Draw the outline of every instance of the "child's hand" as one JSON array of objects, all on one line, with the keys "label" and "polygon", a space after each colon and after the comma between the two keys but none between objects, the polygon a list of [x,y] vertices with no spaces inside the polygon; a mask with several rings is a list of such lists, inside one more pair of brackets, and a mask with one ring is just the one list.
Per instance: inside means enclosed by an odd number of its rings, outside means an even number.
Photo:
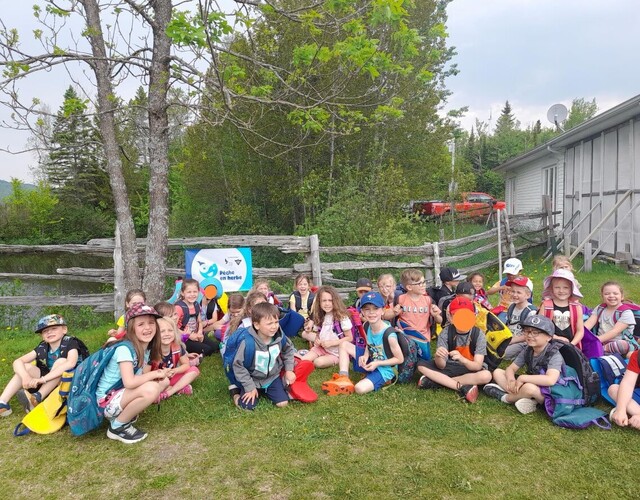
[{"label": "child's hand", "polygon": [[615,407],[614,411],[611,416],[612,421],[618,425],[618,426],[626,427],[629,423],[628,417],[626,411]]},{"label": "child's hand", "polygon": [[241,398],[241,399],[244,403],[253,404],[258,396],[258,391],[259,390],[255,389],[253,390],[245,393]]},{"label": "child's hand", "polygon": [[168,371],[166,373],[166,377],[169,378],[173,377],[175,374],[175,369],[168,369]]},{"label": "child's hand", "polygon": [[359,366],[366,369],[365,366],[367,365],[368,357],[365,355],[358,357],[358,366]]},{"label": "child's hand", "polygon": [[296,376],[294,372],[289,370],[290,371],[285,371],[284,377],[287,384],[288,385],[290,385],[294,383],[296,379]]},{"label": "child's hand", "polygon": [[431,306],[431,313],[434,317],[435,316],[441,315],[441,311],[439,307],[437,305],[433,304]]},{"label": "child's hand", "polygon": [[371,372],[374,371],[379,365],[380,367],[380,362],[378,361],[372,361],[371,363],[367,363],[362,367],[367,371]]},{"label": "child's hand", "polygon": [[108,332],[108,336],[113,337],[115,337],[117,333],[117,330],[115,329],[109,329]]},{"label": "child's hand", "polygon": [[308,319],[307,319],[304,324],[304,331],[311,332],[314,326],[314,322],[312,320]]},{"label": "child's hand", "polygon": [[446,360],[448,358],[449,354],[448,350],[444,347],[438,347],[435,353],[435,356],[442,358]]},{"label": "child's hand", "polygon": [[460,361],[462,356],[460,352],[456,350],[455,350],[448,352],[448,356],[454,361]]},{"label": "child's hand", "polygon": [[30,389],[34,389],[38,387],[40,385],[44,384],[44,382],[41,377],[37,379],[33,377],[29,383],[29,387]]},{"label": "child's hand", "polygon": [[517,393],[516,383],[516,379],[512,379],[514,380],[507,380],[507,392],[513,394]]},{"label": "child's hand", "polygon": [[402,312],[402,308],[400,304],[396,304],[393,308],[393,310],[396,316],[400,314]]},{"label": "child's hand", "polygon": [[161,369],[152,372],[150,372],[155,374],[155,377],[153,377],[157,380],[160,380],[166,378],[167,376],[167,369]]}]

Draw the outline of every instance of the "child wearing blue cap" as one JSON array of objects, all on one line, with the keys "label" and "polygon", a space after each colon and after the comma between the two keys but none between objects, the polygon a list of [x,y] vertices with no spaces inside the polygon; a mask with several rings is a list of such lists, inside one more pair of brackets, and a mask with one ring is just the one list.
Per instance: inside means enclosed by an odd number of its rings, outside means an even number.
[{"label": "child wearing blue cap", "polygon": [[[365,320],[366,346],[358,346],[348,342],[341,343],[339,347],[339,373],[333,375],[332,379],[322,384],[322,390],[329,395],[351,394],[355,391],[358,395],[378,390],[395,378],[394,367],[402,363],[404,358],[395,332],[390,332],[387,336],[390,353],[386,352],[383,341],[390,324],[382,319],[385,303],[381,295],[377,292],[369,292],[360,297],[360,310]],[[349,364],[352,357],[361,370],[368,374],[355,385],[349,377]]]},{"label": "child wearing blue cap", "polygon": [[12,412],[9,401],[15,395],[27,413],[43,400],[59,384],[62,374],[66,371],[73,370],[81,358],[80,353],[88,353],[86,347],[79,339],[67,335],[67,326],[63,316],[52,314],[39,319],[34,333],[42,335],[42,341],[31,351],[25,354],[13,362],[14,375],[6,386],[0,397],[0,416],[9,416]]}]

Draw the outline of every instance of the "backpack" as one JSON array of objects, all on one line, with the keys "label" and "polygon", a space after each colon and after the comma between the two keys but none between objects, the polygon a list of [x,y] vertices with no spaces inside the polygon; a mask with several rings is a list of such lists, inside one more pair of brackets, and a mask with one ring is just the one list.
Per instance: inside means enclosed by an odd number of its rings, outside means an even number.
[{"label": "backpack", "polygon": [[[535,313],[535,307],[529,305],[524,308],[521,312],[520,316],[519,321],[520,322],[524,321],[531,313]],[[511,317],[515,309],[516,304],[512,302],[509,306],[506,313],[508,322]]]},{"label": "backpack", "polygon": [[[636,322],[632,331],[629,327],[630,336],[637,341],[640,341],[640,305],[630,302],[624,302],[614,311],[613,316],[614,325],[619,320],[623,312],[627,310],[631,311]],[[596,307],[595,311],[598,320],[592,329],[593,333],[597,335],[597,331],[599,327],[600,318],[606,307],[606,304],[601,304]]]},{"label": "backpack", "polygon": [[512,331],[493,313],[488,311],[486,315],[486,347],[487,353],[485,357],[485,362],[489,371],[493,372],[500,364],[504,358],[505,352],[511,341],[512,337]]},{"label": "backpack", "polygon": [[[73,340],[77,341],[78,351],[78,363],[79,363],[90,356],[89,350],[82,340],[74,336],[64,335],[59,346],[60,358],[66,358],[69,350],[69,343]],[[36,366],[42,371],[43,370],[48,371],[46,364],[48,355],[50,348],[49,344],[43,341],[39,343],[35,349],[36,355]]]},{"label": "backpack", "polygon": [[590,362],[592,368],[598,375],[600,379],[600,393],[601,397],[615,407],[617,403],[608,395],[608,389],[611,385],[619,383],[625,373],[627,365],[627,360],[617,353],[591,359]]},{"label": "backpack", "polygon": [[[577,302],[569,302],[570,324],[570,328],[572,332],[572,336],[576,334],[578,318],[583,315],[583,309],[581,305]],[[553,317],[554,305],[553,300],[549,298],[545,298],[540,309],[540,313],[553,321]]]},{"label": "backpack", "polygon": [[585,401],[583,397],[583,391],[577,371],[570,366],[564,365],[558,381],[552,387],[539,387],[544,397],[544,408],[554,424],[562,427],[574,429],[583,429],[592,425],[596,425],[607,430],[611,427],[604,411],[591,407],[585,407]]},{"label": "backpack", "polygon": [[199,303],[195,301],[194,305],[195,313],[190,315],[188,305],[182,300],[179,301],[174,304],[182,309],[182,315],[177,326],[179,330],[183,330],[187,325],[191,316],[199,318],[201,313],[201,307]]},{"label": "backpack", "polygon": [[[124,345],[130,350],[132,357],[136,356],[133,346],[129,341],[121,341],[101,349],[91,355],[76,367],[67,402],[67,421],[73,434],[79,436],[99,427],[104,417],[104,409],[99,407],[96,398],[97,385],[105,369],[118,347]],[[124,387],[121,379],[110,390],[116,390]]]},{"label": "backpack", "polygon": [[[245,342],[244,358],[243,365],[248,370],[252,365],[255,355],[255,340],[246,327],[241,327],[225,339],[225,348],[222,361],[225,374],[231,385],[240,386],[233,371],[233,362],[238,348],[243,341]],[[287,336],[282,332],[279,348],[283,349],[287,341]]]},{"label": "backpack", "polygon": [[[543,358],[540,359],[539,364],[544,367],[545,372],[550,358],[557,352],[561,354],[566,365],[574,370],[582,393],[581,404],[585,406],[593,405],[597,400],[600,393],[600,379],[598,374],[593,370],[589,361],[583,353],[576,347],[570,343],[552,339],[547,347]],[[533,373],[531,370],[533,359],[533,350],[527,346],[525,353],[525,363],[529,374]]]},{"label": "backpack", "polygon": [[[404,358],[403,362],[396,367],[396,381],[399,383],[408,383],[412,381],[417,367],[418,359],[418,347],[415,341],[400,331],[395,328],[390,326],[384,331],[382,341],[385,354],[387,358],[393,357],[389,342],[389,334],[396,333],[398,343]],[[363,326],[365,333],[369,326],[367,322]],[[357,364],[357,356],[354,360],[354,368]],[[365,348],[366,346],[366,336],[365,338]]]},{"label": "backpack", "polygon": [[[475,356],[477,342],[478,338],[482,333],[479,328],[474,326],[468,333],[470,336],[469,348],[472,356]],[[454,326],[450,324],[447,328],[447,332],[448,336],[447,341],[448,347],[448,351],[452,351],[456,349],[455,338],[457,332]]]},{"label": "backpack", "polygon": [[[303,309],[302,304],[302,297],[299,291],[295,290],[292,295],[294,296],[295,304],[295,311],[297,312]],[[315,296],[313,293],[309,292],[306,310],[310,312]]]}]

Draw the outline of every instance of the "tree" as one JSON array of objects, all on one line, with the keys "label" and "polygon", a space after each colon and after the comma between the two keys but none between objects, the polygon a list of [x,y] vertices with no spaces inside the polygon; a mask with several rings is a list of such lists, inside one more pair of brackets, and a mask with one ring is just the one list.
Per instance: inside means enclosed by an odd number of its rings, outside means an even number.
[{"label": "tree", "polygon": [[568,130],[575,127],[585,121],[593,117],[598,112],[598,108],[595,97],[593,100],[589,101],[583,98],[576,98],[572,100],[571,107],[569,111],[568,116],[564,124],[564,129]]},{"label": "tree", "polygon": [[494,130],[495,135],[507,134],[507,133],[511,132],[519,127],[519,124],[517,123],[513,114],[511,106],[508,100],[507,100],[496,123],[495,132]]},{"label": "tree", "polygon": [[[169,117],[167,96],[171,85],[183,86],[192,98],[192,111],[212,123],[228,122],[234,125],[246,142],[264,154],[274,155],[324,142],[334,134],[349,133],[362,124],[377,122],[397,113],[399,104],[389,83],[420,65],[417,47],[425,41],[407,23],[409,4],[401,0],[381,0],[374,2],[319,2],[307,5],[297,0],[286,0],[265,4],[240,0],[228,15],[219,11],[214,0],[202,0],[193,12],[175,9],[172,0],[156,0],[145,4],[130,0],[100,3],[96,0],[80,0],[67,4],[65,9],[48,0],[32,7],[40,27],[32,32],[45,51],[37,53],[23,46],[18,31],[4,27],[0,31],[0,65],[4,69],[0,87],[6,94],[17,119],[31,125],[37,106],[20,102],[19,82],[33,73],[66,64],[73,80],[77,61],[90,66],[95,93],[86,91],[96,111],[122,244],[126,287],[137,287],[140,283],[133,218],[118,139],[118,86],[122,78],[131,77],[145,84],[148,100],[149,217],[143,287],[152,301],[163,296],[168,234]],[[279,54],[280,42],[293,27],[305,29],[307,35],[287,44],[288,54]],[[284,115],[297,132],[270,127],[272,111]],[[433,77],[427,69],[417,73],[423,81]],[[73,28],[72,20],[82,25],[80,30]],[[324,36],[338,32],[337,40]],[[68,25],[66,40],[61,31]],[[329,79],[332,85],[317,85]],[[368,80],[369,85],[353,85]]]}]

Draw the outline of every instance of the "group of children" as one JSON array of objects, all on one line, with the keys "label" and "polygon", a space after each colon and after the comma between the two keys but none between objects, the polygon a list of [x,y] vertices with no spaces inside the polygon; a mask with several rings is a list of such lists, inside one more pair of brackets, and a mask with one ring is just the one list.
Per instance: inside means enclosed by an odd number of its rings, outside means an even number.
[{"label": "group of children", "polygon": [[[402,340],[405,334],[417,347],[418,387],[423,389],[450,388],[470,403],[476,402],[482,385],[486,395],[516,406],[521,413],[530,413],[544,400],[543,389],[556,384],[565,363],[552,339],[581,347],[585,327],[595,332],[606,353],[616,353],[631,359],[622,382],[611,386],[608,393],[617,403],[610,417],[616,424],[640,429],[640,368],[633,313],[622,308],[624,297],[621,285],[610,281],[601,286],[602,303],[583,321],[580,286],[566,257],[557,256],[552,274],[545,279],[540,307],[533,306],[533,283],[522,274],[522,263],[514,258],[506,261],[503,271],[505,277],[485,292],[483,276],[477,272],[467,277],[452,267],[440,270],[441,287],[427,289],[423,273],[416,269],[405,269],[397,286],[392,274],[382,274],[377,281],[377,292],[368,278],[357,280],[357,301],[349,308],[332,285],[315,289],[307,275],[298,276],[288,306],[305,318],[299,335],[308,342],[308,349],[297,350],[281,328],[279,302],[265,280],[258,280],[246,297],[230,293],[225,314],[215,299],[199,301],[199,282],[184,279],[177,304],[162,302],[150,307],[142,290],[130,290],[125,299],[126,311],[104,345],[116,349],[98,382],[95,399],[109,421],[107,437],[131,444],[144,439],[147,434],[134,426],[137,416],[150,405],[177,394],[191,395],[202,358],[224,350],[228,339],[241,330],[245,335],[234,353],[232,369],[236,384],[230,385],[230,394],[238,408],[253,409],[262,395],[280,408],[289,402],[291,386],[297,382],[296,367],[305,363],[319,369],[337,366],[339,371],[321,385],[327,395],[373,392],[395,382],[399,367],[407,362]],[[0,417],[11,414],[10,400],[14,395],[29,412],[57,386],[64,371],[72,370],[87,353],[83,343],[68,334],[65,319],[58,315],[48,315],[39,321],[35,331],[43,338],[36,348],[13,362],[14,375],[0,395]],[[514,335],[504,355],[510,365],[490,371],[485,360],[487,349],[485,334],[475,325],[479,309],[488,308],[501,317]],[[356,384],[350,379],[350,368],[364,375]],[[495,293],[500,295],[500,304],[494,308],[487,298]],[[432,357],[430,342],[441,328]],[[249,343],[252,359],[246,360]],[[522,367],[526,374],[516,375]]]}]

